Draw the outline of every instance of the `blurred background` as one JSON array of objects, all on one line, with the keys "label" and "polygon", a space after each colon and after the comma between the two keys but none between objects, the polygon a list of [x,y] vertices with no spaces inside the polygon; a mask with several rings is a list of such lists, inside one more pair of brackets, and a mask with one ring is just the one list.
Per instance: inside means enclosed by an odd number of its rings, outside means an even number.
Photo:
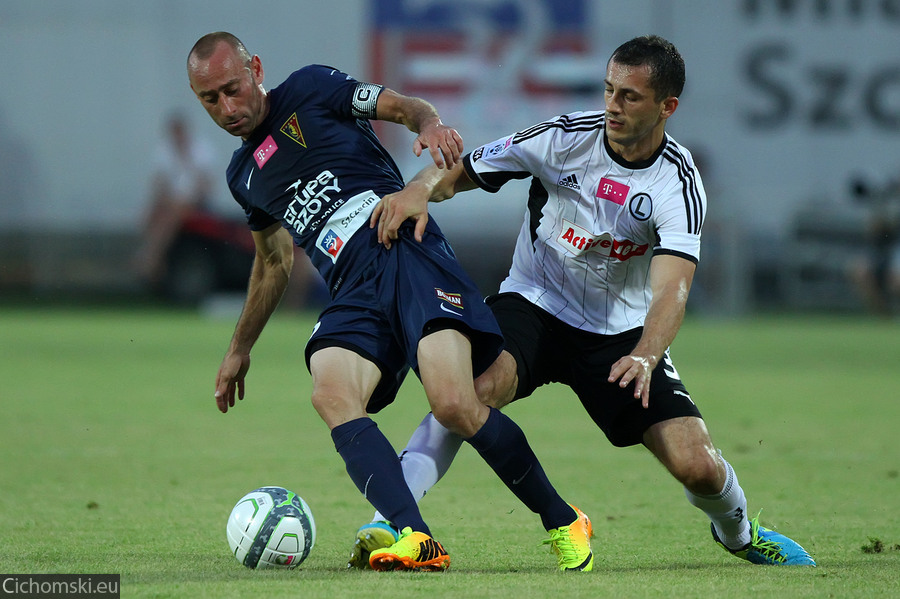
[{"label": "blurred background", "polygon": [[[185,69],[186,54],[199,36],[214,30],[230,30],[262,59],[269,88],[306,63],[322,63],[435,103],[445,122],[459,129],[469,149],[562,113],[603,107],[602,84],[607,58],[619,44],[637,35],[654,32],[676,43],[687,63],[687,86],[667,131],[695,154],[710,199],[701,262],[689,306],[695,313],[730,316],[764,310],[888,311],[892,299],[872,300],[872,291],[888,291],[897,233],[890,226],[900,200],[892,190],[900,169],[900,4],[881,0],[406,0],[254,1],[0,0],[0,178],[0,296],[25,300],[146,298],[203,305],[242,291],[250,258],[239,210],[224,185],[224,169],[238,141],[215,126],[189,90]],[[473,191],[432,210],[484,293],[494,292],[505,274],[525,206],[527,182],[509,184],[497,196]],[[201,211],[164,240],[148,240],[151,206],[159,192],[173,120],[178,118],[198,149],[197,170],[212,162],[213,174],[197,201]],[[429,161],[412,155],[413,135],[401,127],[380,124],[378,130],[408,179]],[[303,272],[286,303],[296,307],[312,307],[324,297],[315,277]],[[153,244],[167,246],[164,268],[150,276],[138,258]],[[872,221],[883,226],[872,236]]]}]

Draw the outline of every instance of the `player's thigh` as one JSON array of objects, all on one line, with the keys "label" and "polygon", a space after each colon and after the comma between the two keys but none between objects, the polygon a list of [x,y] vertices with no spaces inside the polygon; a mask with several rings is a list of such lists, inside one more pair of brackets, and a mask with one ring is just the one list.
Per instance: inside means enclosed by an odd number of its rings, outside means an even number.
[{"label": "player's thigh", "polygon": [[570,373],[565,382],[570,385],[595,423],[602,429],[613,445],[622,447],[642,443],[644,432],[659,422],[687,416],[700,418],[700,414],[683,384],[667,352],[653,371],[650,386],[649,407],[643,407],[640,399],[635,399],[633,383],[623,389],[616,383],[609,383],[608,378],[612,365],[623,356],[628,355],[640,338],[641,328],[619,334],[606,336],[580,332],[571,336],[567,344],[572,349]]},{"label": "player's thigh", "polygon": [[309,364],[313,387],[312,402],[315,408],[330,429],[349,421],[366,415],[366,405],[381,379],[381,371],[373,362],[346,348],[335,346],[328,346],[317,350],[310,356]]},{"label": "player's thigh", "polygon": [[420,377],[433,414],[439,422],[454,432],[465,437],[473,435],[483,424],[486,417],[487,410],[478,400],[475,394],[471,357],[472,348],[468,338],[456,329],[446,328],[427,335],[419,341],[417,353]]},{"label": "player's thigh", "polygon": [[376,286],[371,280],[362,280],[351,286],[345,286],[320,315],[305,348],[306,362],[311,371],[312,355],[329,347],[345,349],[357,357],[372,364],[380,371],[380,380],[372,392],[365,396],[365,411],[370,414],[376,413],[394,401],[397,393],[409,369],[404,348],[398,344],[393,327],[385,315],[376,308],[378,304]]}]

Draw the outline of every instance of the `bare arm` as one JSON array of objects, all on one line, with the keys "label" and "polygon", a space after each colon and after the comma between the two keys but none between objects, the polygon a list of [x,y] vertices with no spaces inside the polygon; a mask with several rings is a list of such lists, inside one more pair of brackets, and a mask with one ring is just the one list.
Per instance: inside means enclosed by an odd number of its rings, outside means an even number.
[{"label": "bare arm", "polygon": [[458,192],[472,189],[476,187],[465,171],[462,162],[457,162],[455,166],[449,169],[443,169],[430,165],[418,173],[401,191],[384,196],[370,216],[370,228],[378,227],[378,241],[390,249],[392,240],[397,238],[397,231],[401,224],[408,219],[416,221],[415,238],[420,242],[428,220],[427,202],[438,202],[451,198]]},{"label": "bare arm", "polygon": [[244,379],[250,365],[250,351],[278,304],[287,286],[293,262],[293,242],[289,233],[278,223],[262,231],[252,233],[257,248],[249,281],[247,295],[242,312],[237,322],[231,342],[217,374],[215,396],[218,409],[224,413],[235,404],[235,390],[240,400],[244,395]]},{"label": "bare arm", "polygon": [[657,255],[651,261],[650,278],[652,299],[645,321],[642,336],[630,354],[621,358],[612,366],[609,377],[609,382],[619,381],[619,385],[623,388],[634,381],[634,397],[642,399],[642,405],[646,408],[649,404],[649,391],[652,372],[674,339],[682,323],[689,292],[695,269],[695,263],[681,257],[669,255]]},{"label": "bare arm", "polygon": [[385,87],[378,97],[376,107],[377,119],[402,124],[418,135],[414,143],[414,153],[419,157],[424,149],[428,149],[436,166],[440,168],[451,168],[458,162],[463,150],[463,140],[456,130],[443,124],[434,106],[420,98],[405,96]]}]

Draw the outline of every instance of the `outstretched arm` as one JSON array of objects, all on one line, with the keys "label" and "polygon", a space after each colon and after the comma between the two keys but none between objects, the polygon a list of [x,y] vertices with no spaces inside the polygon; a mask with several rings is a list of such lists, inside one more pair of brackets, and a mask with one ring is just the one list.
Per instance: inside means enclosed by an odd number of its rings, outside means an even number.
[{"label": "outstretched arm", "polygon": [[463,151],[463,140],[456,130],[443,124],[434,106],[420,98],[405,96],[385,87],[378,97],[376,107],[377,119],[402,124],[418,135],[414,143],[414,153],[419,157],[424,149],[428,149],[436,166],[440,168],[451,168],[457,164]]},{"label": "outstretched arm", "polygon": [[634,381],[634,397],[642,399],[642,405],[646,408],[649,404],[649,391],[652,372],[674,339],[682,323],[689,292],[696,265],[687,259],[671,255],[657,255],[651,260],[650,275],[652,299],[644,324],[642,336],[630,354],[621,358],[612,366],[608,380],[612,382],[618,381],[622,389]]},{"label": "outstretched arm", "polygon": [[391,240],[397,239],[397,231],[404,221],[410,219],[416,222],[415,235],[416,241],[421,241],[428,219],[427,205],[429,201],[438,202],[448,199],[460,191],[472,189],[476,187],[465,171],[462,162],[457,162],[455,166],[449,170],[430,165],[418,173],[401,191],[391,194],[385,195],[370,215],[370,228],[378,227],[378,240],[387,248],[391,248]]},{"label": "outstretched arm", "polygon": [[279,302],[287,286],[293,262],[293,241],[290,234],[279,224],[275,224],[262,231],[253,232],[256,251],[244,306],[236,326],[231,342],[217,374],[215,396],[218,409],[224,413],[235,404],[235,393],[240,400],[244,395],[244,379],[250,365],[250,351]]}]

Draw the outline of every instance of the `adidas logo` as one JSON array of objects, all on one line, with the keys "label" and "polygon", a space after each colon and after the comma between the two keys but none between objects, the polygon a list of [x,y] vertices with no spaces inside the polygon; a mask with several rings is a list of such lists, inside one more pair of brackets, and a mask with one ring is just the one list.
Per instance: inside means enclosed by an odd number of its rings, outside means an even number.
[{"label": "adidas logo", "polygon": [[559,180],[558,185],[570,188],[574,190],[580,190],[581,188],[580,184],[579,184],[575,174],[572,174]]}]

